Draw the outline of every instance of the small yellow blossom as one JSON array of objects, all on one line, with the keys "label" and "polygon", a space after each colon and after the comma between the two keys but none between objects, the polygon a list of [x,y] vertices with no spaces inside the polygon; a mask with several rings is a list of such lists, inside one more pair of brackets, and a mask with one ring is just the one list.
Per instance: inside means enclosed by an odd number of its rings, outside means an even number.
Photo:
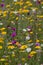
[{"label": "small yellow blossom", "polygon": [[39,46],[34,47],[37,49],[38,49],[42,48]]},{"label": "small yellow blossom", "polygon": [[30,34],[33,34],[33,32],[30,32]]},{"label": "small yellow blossom", "polygon": [[1,34],[5,35],[7,32],[2,32]]},{"label": "small yellow blossom", "polygon": [[40,3],[43,4],[43,2]]},{"label": "small yellow blossom", "polygon": [[6,5],[6,8],[9,8],[10,6],[11,5]]},{"label": "small yellow blossom", "polygon": [[2,46],[0,46],[0,49],[2,49]]},{"label": "small yellow blossom", "polygon": [[0,39],[0,43],[3,43],[5,41],[1,40]]},{"label": "small yellow blossom", "polygon": [[23,45],[19,48],[21,49],[25,49],[29,46],[26,45]]},{"label": "small yellow blossom", "polygon": [[16,21],[17,20],[20,18],[16,17]]},{"label": "small yellow blossom", "polygon": [[15,57],[15,54],[12,54],[12,57]]},{"label": "small yellow blossom", "polygon": [[14,46],[8,46],[8,49],[14,49]]},{"label": "small yellow blossom", "polygon": [[6,59],[5,58],[1,58],[0,61],[6,61]]},{"label": "small yellow blossom", "polygon": [[4,27],[0,29],[2,31],[6,29],[6,27],[5,29]]},{"label": "small yellow blossom", "polygon": [[32,40],[27,41],[30,42],[32,42]]},{"label": "small yellow blossom", "polygon": [[38,30],[41,31],[43,29],[39,28]]},{"label": "small yellow blossom", "polygon": [[13,44],[10,42],[8,42],[8,45]]},{"label": "small yellow blossom", "polygon": [[29,4],[30,2],[31,1],[26,1],[26,4]]},{"label": "small yellow blossom", "polygon": [[22,61],[25,61],[25,58],[21,58]]},{"label": "small yellow blossom", "polygon": [[18,42],[16,42],[17,47],[20,43]]},{"label": "small yellow blossom", "polygon": [[32,51],[31,50],[30,55],[32,55],[36,54],[36,51]]},{"label": "small yellow blossom", "polygon": [[37,39],[36,42],[40,42],[41,41]]},{"label": "small yellow blossom", "polygon": [[0,40],[4,40],[4,38],[0,38]]}]

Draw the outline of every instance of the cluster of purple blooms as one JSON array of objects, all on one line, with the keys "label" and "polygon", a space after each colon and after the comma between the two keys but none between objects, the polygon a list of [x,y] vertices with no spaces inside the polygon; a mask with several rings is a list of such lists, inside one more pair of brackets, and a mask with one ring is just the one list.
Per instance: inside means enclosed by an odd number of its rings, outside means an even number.
[{"label": "cluster of purple blooms", "polygon": [[[14,38],[16,35],[16,29],[17,28],[8,26],[6,27],[10,29],[14,31],[11,33],[11,37]],[[15,44],[16,42],[16,40],[12,40],[12,44]]]}]

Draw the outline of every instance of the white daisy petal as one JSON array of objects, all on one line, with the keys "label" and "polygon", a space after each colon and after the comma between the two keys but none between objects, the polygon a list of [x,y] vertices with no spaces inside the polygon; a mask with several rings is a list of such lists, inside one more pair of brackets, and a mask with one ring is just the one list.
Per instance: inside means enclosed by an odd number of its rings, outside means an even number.
[{"label": "white daisy petal", "polygon": [[14,2],[17,2],[17,0],[14,0]]},{"label": "white daisy petal", "polygon": [[27,65],[27,63],[24,64]]},{"label": "white daisy petal", "polygon": [[3,25],[3,23],[0,23],[0,25]]},{"label": "white daisy petal", "polygon": [[26,36],[26,40],[29,40],[30,38],[30,36]]},{"label": "white daisy petal", "polygon": [[26,32],[26,29],[23,29],[24,32]]},{"label": "white daisy petal", "polygon": [[31,48],[27,48],[26,51],[29,52],[31,51]]}]

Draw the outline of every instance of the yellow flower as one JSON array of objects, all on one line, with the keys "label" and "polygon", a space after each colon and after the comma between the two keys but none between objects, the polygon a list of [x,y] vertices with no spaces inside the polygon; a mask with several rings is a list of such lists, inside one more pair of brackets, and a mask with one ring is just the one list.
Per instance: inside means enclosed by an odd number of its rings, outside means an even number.
[{"label": "yellow flower", "polygon": [[32,42],[32,40],[27,41],[30,42]]},{"label": "yellow flower", "polygon": [[7,14],[8,12],[9,11],[4,11],[3,14]]},{"label": "yellow flower", "polygon": [[29,10],[24,10],[21,12],[25,13],[29,12]]},{"label": "yellow flower", "polygon": [[29,4],[28,5],[28,6],[32,6],[32,3],[31,3]]},{"label": "yellow flower", "polygon": [[33,34],[33,32],[30,32],[30,34]]},{"label": "yellow flower", "polygon": [[14,49],[14,46],[8,46],[8,49]]},{"label": "yellow flower", "polygon": [[16,17],[16,21],[17,20],[20,18]]},{"label": "yellow flower", "polygon": [[36,54],[36,51],[32,51],[31,50],[30,55],[32,55]]},{"label": "yellow flower", "polygon": [[43,2],[40,3],[43,4]]},{"label": "yellow flower", "polygon": [[39,28],[38,30],[41,31],[43,29]]},{"label": "yellow flower", "polygon": [[29,21],[31,22],[35,21],[33,20],[33,19]]},{"label": "yellow flower", "polygon": [[7,54],[6,58],[10,57],[8,56]]},{"label": "yellow flower", "polygon": [[13,11],[11,11],[10,14],[11,15],[15,12]]},{"label": "yellow flower", "polygon": [[5,35],[7,32],[2,32],[1,34]]},{"label": "yellow flower", "polygon": [[4,38],[0,38],[0,40],[4,40]]},{"label": "yellow flower", "polygon": [[0,39],[0,43],[3,43],[5,41],[1,40]]},{"label": "yellow flower", "polygon": [[21,58],[22,61],[25,61],[25,58]]},{"label": "yellow flower", "polygon": [[37,10],[39,8],[35,8],[31,7],[32,11],[33,9]]},{"label": "yellow flower", "polygon": [[2,10],[0,10],[0,16],[2,14]]},{"label": "yellow flower", "polygon": [[8,14],[3,14],[3,17],[6,17],[7,15]]},{"label": "yellow flower", "polygon": [[4,27],[0,29],[2,31],[6,29],[6,27],[5,29]]},{"label": "yellow flower", "polygon": [[9,8],[10,6],[11,5],[6,5],[6,8]]},{"label": "yellow flower", "polygon": [[38,18],[43,18],[43,15],[37,15]]},{"label": "yellow flower", "polygon": [[10,42],[8,42],[8,45],[13,44]]},{"label": "yellow flower", "polygon": [[15,57],[15,54],[12,54],[12,57]]},{"label": "yellow flower", "polygon": [[2,49],[2,46],[0,46],[0,49]]},{"label": "yellow flower", "polygon": [[19,3],[20,4],[20,6],[23,5],[23,2]]},{"label": "yellow flower", "polygon": [[3,13],[3,17],[7,16],[8,11],[4,11]]},{"label": "yellow flower", "polygon": [[18,42],[16,42],[17,47],[20,43]]},{"label": "yellow flower", "polygon": [[6,61],[6,59],[2,58],[1,57],[0,61]]},{"label": "yellow flower", "polygon": [[22,7],[25,8],[27,8],[27,6]]},{"label": "yellow flower", "polygon": [[3,43],[4,38],[0,38],[0,43]]},{"label": "yellow flower", "polygon": [[41,41],[37,39],[36,42],[40,42]]},{"label": "yellow flower", "polygon": [[25,49],[29,46],[26,45],[23,45],[19,48],[21,49]]},{"label": "yellow flower", "polygon": [[26,13],[30,11],[28,10],[23,9],[25,10],[23,10],[21,9],[17,12],[22,13]]},{"label": "yellow flower", "polygon": [[38,49],[42,48],[39,46],[34,47],[37,49]]}]

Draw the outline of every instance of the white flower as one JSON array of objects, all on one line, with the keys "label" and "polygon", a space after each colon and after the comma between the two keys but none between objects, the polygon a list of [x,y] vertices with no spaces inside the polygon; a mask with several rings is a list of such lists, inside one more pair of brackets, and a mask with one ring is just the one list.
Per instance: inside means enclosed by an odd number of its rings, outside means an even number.
[{"label": "white flower", "polygon": [[0,23],[0,25],[3,25],[3,23]]},{"label": "white flower", "polygon": [[30,38],[30,36],[26,36],[26,40],[29,40]]},{"label": "white flower", "polygon": [[14,54],[14,52],[11,53]]},{"label": "white flower", "polygon": [[43,9],[43,6],[42,7]]},{"label": "white flower", "polygon": [[31,48],[27,48],[26,51],[29,52],[31,51]]},{"label": "white flower", "polygon": [[38,0],[33,0],[35,2]]},{"label": "white flower", "polygon": [[14,10],[14,14],[17,14],[19,12],[15,11]]},{"label": "white flower", "polygon": [[27,63],[24,64],[27,65]]},{"label": "white flower", "polygon": [[24,16],[23,14],[22,16]]},{"label": "white flower", "polygon": [[35,43],[32,43],[27,46],[31,46]]},{"label": "white flower", "polygon": [[43,44],[41,44],[41,47],[43,47]]},{"label": "white flower", "polygon": [[14,0],[14,2],[17,2],[17,0]]},{"label": "white flower", "polygon": [[26,29],[23,29],[24,32],[26,32]]},{"label": "white flower", "polygon": [[32,12],[36,12],[36,10],[34,9],[32,9]]},{"label": "white flower", "polygon": [[30,31],[32,29],[27,28],[27,31]]}]

